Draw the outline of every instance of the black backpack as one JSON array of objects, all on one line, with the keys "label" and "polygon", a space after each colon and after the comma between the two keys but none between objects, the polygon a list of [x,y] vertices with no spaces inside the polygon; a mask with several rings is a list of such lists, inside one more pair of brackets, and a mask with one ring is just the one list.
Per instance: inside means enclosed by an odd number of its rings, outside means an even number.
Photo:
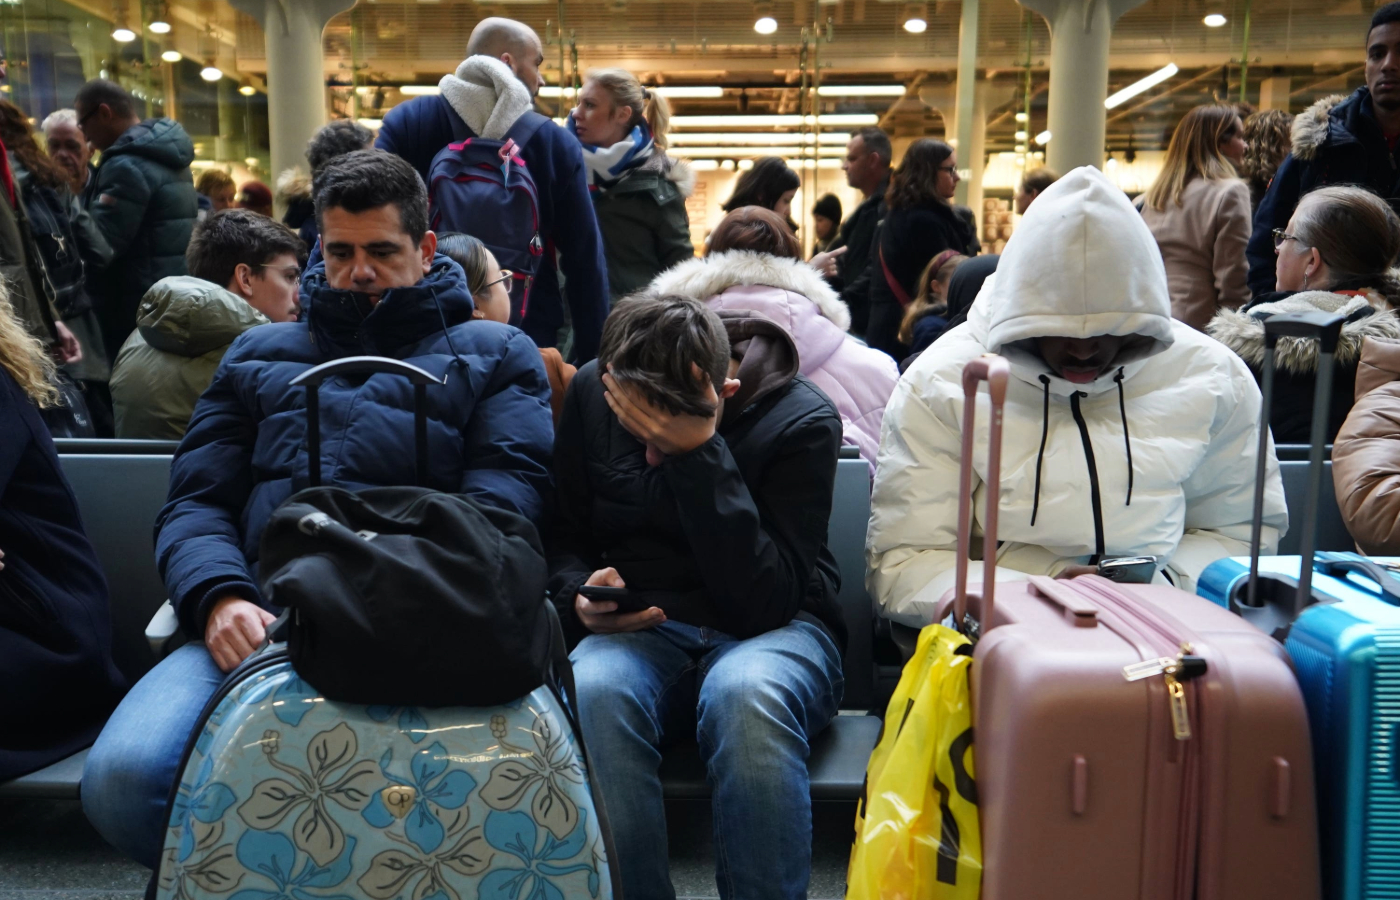
[{"label": "black backpack", "polygon": [[443,706],[489,706],[517,700],[550,679],[554,622],[546,595],[547,568],[536,528],[522,516],[465,498],[420,487],[380,487],[356,491],[320,486],[319,384],[327,378],[372,373],[405,375],[414,383],[418,482],[426,482],[426,387],[445,381],[401,360],[354,356],[313,367],[291,383],[306,385],[311,487],[295,494],[273,513],[261,539],[260,566],[264,597],[287,610],[285,628],[290,659],[298,674],[330,700],[364,704]]}]

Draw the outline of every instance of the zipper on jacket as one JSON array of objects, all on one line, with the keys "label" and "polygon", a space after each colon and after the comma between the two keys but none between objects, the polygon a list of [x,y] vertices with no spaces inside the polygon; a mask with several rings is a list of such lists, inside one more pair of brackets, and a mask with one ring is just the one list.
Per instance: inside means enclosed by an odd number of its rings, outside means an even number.
[{"label": "zipper on jacket", "polygon": [[1101,561],[1105,553],[1105,540],[1098,472],[1091,439],[1088,431],[1087,424],[1080,407],[1080,398],[1086,394],[1077,391],[1071,394],[1071,410],[1079,431],[1085,455],[1090,482],[1090,492],[1095,534],[1095,554],[1089,564],[1094,565]]}]

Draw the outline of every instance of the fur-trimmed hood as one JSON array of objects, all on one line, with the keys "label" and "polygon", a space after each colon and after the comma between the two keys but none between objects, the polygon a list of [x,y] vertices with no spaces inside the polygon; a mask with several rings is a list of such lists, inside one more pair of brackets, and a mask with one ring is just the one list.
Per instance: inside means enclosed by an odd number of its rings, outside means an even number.
[{"label": "fur-trimmed hood", "polygon": [[[1333,111],[1358,95],[1338,95],[1325,97],[1317,101],[1306,110],[1295,117],[1291,133],[1291,153],[1298,160],[1309,162],[1315,160],[1322,147],[1327,144],[1333,122]],[[1339,121],[1337,126],[1344,128]]]},{"label": "fur-trimmed hood", "polygon": [[[1355,367],[1360,358],[1362,344],[1366,337],[1400,339],[1400,319],[1384,297],[1374,291],[1360,296],[1322,291],[1303,291],[1252,306],[1244,310],[1221,310],[1207,326],[1207,333],[1230,348],[1255,370],[1262,369],[1264,353],[1264,319],[1278,313],[1322,311],[1340,313],[1350,318],[1343,327],[1335,358],[1341,366]],[[1310,374],[1316,371],[1320,346],[1315,339],[1284,337],[1277,342],[1275,362],[1278,368],[1291,374]],[[1375,311],[1367,315],[1367,308]]]},{"label": "fur-trimmed hood", "polygon": [[278,198],[284,203],[288,204],[298,201],[312,201],[312,180],[311,176],[296,168],[292,168],[284,171],[280,174],[276,182],[276,190]]},{"label": "fur-trimmed hood", "polygon": [[683,262],[656,277],[649,290],[658,294],[674,294],[704,300],[715,296],[732,287],[758,285],[778,288],[805,297],[815,305],[820,314],[844,331],[849,330],[851,321],[849,309],[836,293],[816,271],[804,261],[748,251],[735,250],[717,253]]}]

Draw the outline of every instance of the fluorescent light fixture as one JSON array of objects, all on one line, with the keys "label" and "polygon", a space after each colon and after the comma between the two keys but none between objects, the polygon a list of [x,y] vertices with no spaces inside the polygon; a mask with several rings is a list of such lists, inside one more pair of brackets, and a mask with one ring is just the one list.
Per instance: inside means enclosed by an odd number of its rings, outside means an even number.
[{"label": "fluorescent light fixture", "polygon": [[413,96],[436,95],[440,94],[440,88],[436,85],[404,85],[399,88],[399,92],[407,96]]},{"label": "fluorescent light fixture", "polygon": [[839,114],[823,115],[819,118],[809,115],[788,114],[784,115],[700,115],[672,116],[671,127],[676,128],[786,127],[797,127],[803,124],[816,125],[819,121],[823,127],[854,127],[878,124],[879,116],[875,114]]},{"label": "fluorescent light fixture", "polygon": [[1173,62],[1136,82],[1109,96],[1104,102],[1106,108],[1111,109],[1171,78],[1179,72],[1178,66]]},{"label": "fluorescent light fixture", "polygon": [[816,144],[845,146],[849,139],[849,135],[841,133],[824,133],[819,135],[811,133],[782,132],[676,132],[667,135],[669,144],[722,145],[730,144],[743,145],[781,145]]},{"label": "fluorescent light fixture", "polygon": [[738,169],[741,171],[746,171],[752,169],[754,164],[752,159],[740,159],[737,164]]},{"label": "fluorescent light fixture", "polygon": [[694,160],[689,164],[692,171],[714,171],[720,168],[719,162],[715,160]]},{"label": "fluorescent light fixture", "polygon": [[1027,145],[1024,143],[1019,143],[1015,145],[1015,150],[1019,153],[1024,153],[1027,149]]},{"label": "fluorescent light fixture", "polygon": [[202,69],[200,73],[201,78],[208,82],[218,82],[223,76],[222,71],[213,65],[209,65]]},{"label": "fluorescent light fixture", "polygon": [[112,33],[113,39],[121,43],[127,43],[135,40],[136,34],[131,30],[124,27],[116,28]]},{"label": "fluorescent light fixture", "polygon": [[762,35],[770,35],[775,33],[778,28],[778,23],[772,16],[764,16],[757,19],[753,25],[754,31]]},{"label": "fluorescent light fixture", "polygon": [[735,168],[735,161],[732,159],[725,159],[720,162],[720,169],[727,171],[733,171]]},{"label": "fluorescent light fixture", "polygon": [[1224,15],[1217,13],[1212,13],[1207,15],[1203,19],[1203,24],[1211,28],[1218,28],[1224,26],[1228,20]]},{"label": "fluorescent light fixture", "polygon": [[252,97],[256,92],[255,88],[250,85],[244,85],[239,88],[239,93],[246,97]]},{"label": "fluorescent light fixture", "polygon": [[1025,123],[1028,121],[1028,117],[1027,112],[1021,111],[1015,113],[1014,118],[1017,123]]},{"label": "fluorescent light fixture", "polygon": [[1049,130],[1045,130],[1035,136],[1035,142],[1039,145],[1043,146],[1048,144],[1052,138],[1052,132]]},{"label": "fluorescent light fixture", "polygon": [[1018,142],[1022,142],[1026,141],[1028,135],[1025,130],[1018,130],[1013,135],[1014,139]]},{"label": "fluorescent light fixture", "polygon": [[927,23],[925,19],[917,17],[912,17],[904,20],[903,27],[905,31],[912,34],[920,34],[925,32],[927,28]]},{"label": "fluorescent light fixture", "polygon": [[900,85],[822,85],[817,88],[817,96],[830,97],[902,97],[905,93],[905,88]]},{"label": "fluorescent light fixture", "polygon": [[172,26],[168,22],[161,20],[157,20],[149,23],[148,27],[151,32],[157,34],[167,34],[172,30]]},{"label": "fluorescent light fixture", "polygon": [[[715,99],[722,98],[725,89],[720,86],[664,86],[662,87],[650,87],[649,90],[668,98],[685,99]],[[545,86],[540,89],[538,96],[545,98],[557,98],[572,94],[575,89],[556,86]],[[430,92],[435,94],[439,92],[437,87],[433,87]]]},{"label": "fluorescent light fixture", "polygon": [[377,130],[382,126],[383,122],[381,118],[360,118],[356,121],[363,126],[372,130]]},{"label": "fluorescent light fixture", "polygon": [[842,160],[838,159],[834,159],[822,158],[817,161],[817,169],[840,169],[842,166]]},{"label": "fluorescent light fixture", "polygon": [[162,52],[161,57],[165,62],[176,63],[180,61],[183,57],[179,51],[171,49]]},{"label": "fluorescent light fixture", "polygon": [[256,157],[247,157],[244,161],[246,166],[251,168],[257,166],[259,161]]},{"label": "fluorescent light fixture", "polygon": [[[814,152],[813,148],[804,148],[788,146],[753,146],[739,147],[705,146],[696,147],[682,146],[668,147],[668,152],[678,157],[695,158],[727,157],[734,158],[745,156],[755,157],[766,156],[774,156],[786,158],[794,158],[802,156],[811,156]],[[816,155],[834,158],[845,157],[845,149],[832,147],[815,150]]]}]

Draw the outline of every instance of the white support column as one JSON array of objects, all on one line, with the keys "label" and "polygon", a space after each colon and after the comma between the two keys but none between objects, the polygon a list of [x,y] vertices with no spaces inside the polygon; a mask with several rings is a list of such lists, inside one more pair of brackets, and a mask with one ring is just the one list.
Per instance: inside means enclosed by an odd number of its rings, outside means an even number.
[{"label": "white support column", "polygon": [[274,178],[284,170],[303,163],[306,142],[327,120],[322,34],[325,26],[333,16],[354,6],[355,0],[230,0],[233,5],[258,20],[266,33],[267,85],[272,174]]},{"label": "white support column", "polygon": [[954,202],[965,206],[969,203],[970,182],[975,179],[980,186],[982,143],[977,137],[985,138],[985,118],[976,126],[976,87],[980,0],[962,0],[959,40],[959,49],[953,134],[959,168],[973,171],[973,178],[964,179],[956,188]]},{"label": "white support column", "polygon": [[1142,4],[1143,0],[1018,0],[1022,5],[1041,14],[1048,20],[1051,33],[1051,52],[1048,118],[1051,140],[1047,148],[1047,166],[1062,173],[1083,165],[1103,167],[1107,113],[1102,101],[1107,97],[1109,43],[1113,27],[1124,12]]}]

